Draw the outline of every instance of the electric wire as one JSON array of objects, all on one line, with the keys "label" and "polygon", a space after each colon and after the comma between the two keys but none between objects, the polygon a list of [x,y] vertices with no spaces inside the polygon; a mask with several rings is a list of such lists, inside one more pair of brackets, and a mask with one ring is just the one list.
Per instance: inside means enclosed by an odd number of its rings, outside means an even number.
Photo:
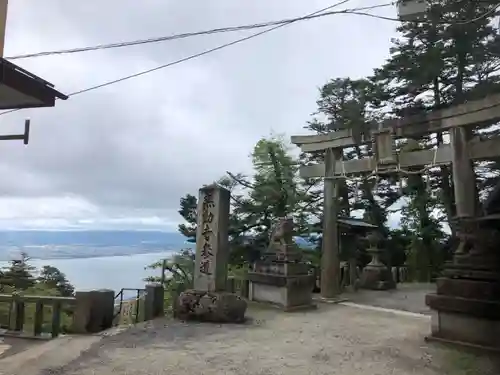
[{"label": "electric wire", "polygon": [[[346,9],[333,13],[328,11],[333,8],[337,7],[344,4],[350,0],[344,0],[302,17],[294,18],[289,20],[284,23],[280,23],[272,27],[250,35],[203,51],[159,66],[113,80],[108,81],[103,83],[73,92],[67,95],[70,97],[92,91],[144,75],[200,57],[254,38],[267,33],[291,24],[327,12],[333,14],[353,14],[375,16],[375,15],[368,13],[360,13],[355,10],[361,8]],[[496,6],[480,16],[467,22],[474,22],[481,18],[486,16],[500,7],[500,5]],[[16,109],[8,110],[0,113],[0,116],[21,110],[17,107]],[[373,9],[377,7],[387,6],[394,3],[388,4],[381,4],[370,7],[365,7],[364,9]],[[389,19],[394,20],[401,22],[397,19]],[[376,18],[381,18],[381,16],[376,16]]]},{"label": "electric wire", "polygon": [[[181,39],[197,36],[240,31],[250,30],[258,28],[288,24],[293,22],[309,20],[327,16],[343,14],[349,14],[369,17],[396,22],[401,22],[399,18],[388,17],[375,14],[369,13],[367,11],[385,7],[394,6],[397,2],[392,2],[371,6],[354,8],[337,11],[326,11],[319,14],[312,14],[295,18],[246,25],[218,28],[196,32],[192,32],[152,38],[135,40],[126,42],[120,42],[83,47],[23,54],[7,57],[8,60],[14,60],[66,54],[70,54],[77,53],[127,47],[148,44]],[[463,20],[426,21],[425,19],[415,20],[415,22],[439,24],[462,25],[473,23],[487,17],[500,8],[500,5],[496,5],[487,11],[473,19]]]},{"label": "electric wire", "polygon": [[[494,6],[480,15],[472,19],[464,20],[447,20],[439,21],[435,20],[431,21],[423,19],[416,19],[412,21],[404,21],[407,22],[414,22],[426,24],[439,25],[465,25],[476,22],[485,18],[489,16],[494,13],[500,9],[500,4]],[[398,22],[402,22],[400,19],[391,17],[382,16],[357,10],[352,10],[354,11],[346,12],[346,14],[351,14],[370,17],[389,21]]]},{"label": "electric wire", "polygon": [[[144,75],[175,65],[200,57],[208,54],[240,43],[270,32],[298,21],[294,19],[285,24],[281,24],[236,40],[218,46],[177,60],[150,69],[109,81],[74,92],[67,95],[69,97],[75,96],[81,94],[124,81]],[[343,0],[327,7],[314,12],[308,15],[309,16],[322,13],[328,10],[341,5],[349,1],[350,0]],[[21,110],[17,108],[16,109],[8,110],[0,113],[0,116]]]},{"label": "electric wire", "polygon": [[[219,28],[202,31],[185,33],[146,39],[142,39],[125,42],[121,42],[105,44],[76,48],[37,52],[6,57],[9,60],[14,60],[39,57],[57,55],[78,53],[98,50],[102,50],[126,47],[175,40],[197,36],[231,32],[251,30],[253,29],[273,26],[277,26],[294,22],[310,20],[327,16],[357,11],[361,12],[395,5],[394,2],[371,6],[340,10],[341,11],[323,11],[317,14],[310,14],[305,16],[288,19],[238,26]],[[335,7],[344,4],[344,1]]]}]

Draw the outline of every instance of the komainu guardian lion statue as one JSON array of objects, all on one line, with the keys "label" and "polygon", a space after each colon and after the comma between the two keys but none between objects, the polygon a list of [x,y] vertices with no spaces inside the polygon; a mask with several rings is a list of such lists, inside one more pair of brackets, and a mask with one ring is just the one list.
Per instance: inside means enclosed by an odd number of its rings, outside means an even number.
[{"label": "komainu guardian lion statue", "polygon": [[269,246],[269,250],[275,250],[281,248],[285,246],[293,245],[293,229],[294,225],[293,218],[287,217],[283,217],[285,218],[280,218],[276,224],[273,228],[271,232]]}]

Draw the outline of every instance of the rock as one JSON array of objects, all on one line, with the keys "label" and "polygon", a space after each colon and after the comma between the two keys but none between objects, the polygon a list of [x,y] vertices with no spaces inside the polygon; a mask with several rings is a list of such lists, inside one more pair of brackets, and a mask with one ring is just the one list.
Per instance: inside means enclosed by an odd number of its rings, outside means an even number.
[{"label": "rock", "polygon": [[175,302],[174,307],[174,317],[181,320],[192,320],[221,323],[242,323],[245,319],[245,314],[247,307],[247,302],[235,294],[224,292],[212,292],[192,290],[188,290],[181,293]]}]

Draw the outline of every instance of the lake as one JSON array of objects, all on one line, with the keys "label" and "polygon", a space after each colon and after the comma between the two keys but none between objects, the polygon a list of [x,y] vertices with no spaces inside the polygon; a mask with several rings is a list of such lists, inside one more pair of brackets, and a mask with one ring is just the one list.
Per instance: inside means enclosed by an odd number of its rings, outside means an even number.
[{"label": "lake", "polygon": [[[160,276],[160,270],[145,270],[144,267],[161,259],[167,258],[172,255],[172,251],[143,254],[136,254],[132,255],[89,258],[55,259],[32,259],[28,262],[37,268],[40,268],[45,265],[50,265],[56,267],[65,274],[67,278],[76,290],[101,289],[111,289],[117,292],[122,288],[144,288],[145,283],[143,279],[149,276]],[[0,267],[6,266],[8,262],[0,262]]]}]

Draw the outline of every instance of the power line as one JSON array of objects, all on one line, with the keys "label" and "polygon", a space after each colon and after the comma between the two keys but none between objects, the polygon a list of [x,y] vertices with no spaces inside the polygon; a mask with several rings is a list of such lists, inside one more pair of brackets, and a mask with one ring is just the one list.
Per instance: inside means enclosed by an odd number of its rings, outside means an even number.
[{"label": "power line", "polygon": [[[186,57],[163,65],[134,74],[114,80],[98,85],[69,94],[69,96],[72,96],[80,94],[117,83],[134,78],[159,70],[175,65],[200,57],[205,55],[251,39],[283,27],[300,20],[300,19],[294,19],[283,24],[278,25],[257,33],[218,46]],[[305,17],[307,17],[322,13],[328,10],[341,5],[351,0],[343,0],[335,4],[312,13]]]},{"label": "power line", "polygon": [[[437,25],[465,25],[476,22],[485,18],[491,15],[495,15],[496,11],[500,9],[500,4],[494,6],[490,9],[486,11],[482,14],[472,19],[458,20],[453,20],[431,21],[423,19],[418,19],[409,22],[414,22],[426,24]],[[387,17],[360,11],[353,9],[354,10],[344,13],[348,14],[361,15],[384,20],[398,22],[403,22],[397,18]]]},{"label": "power line", "polygon": [[[251,39],[288,25],[298,21],[296,20],[292,20],[287,23],[278,25],[257,33],[218,46],[187,57],[140,72],[117,79],[113,80],[97,85],[68,94],[68,97],[70,97],[91,91],[117,83],[144,75],[148,74],[152,72],[185,62],[225,48]],[[308,16],[319,14],[341,5],[349,1],[350,0],[342,0],[342,1],[307,15]],[[21,109],[13,109],[7,111],[1,112],[0,116],[20,110]]]},{"label": "power line", "polygon": [[[126,47],[138,45],[148,44],[187,38],[197,36],[249,30],[259,28],[289,24],[293,22],[310,20],[322,17],[340,14],[350,14],[370,17],[395,22],[402,22],[397,18],[383,16],[366,12],[366,11],[395,5],[395,2],[371,6],[360,7],[338,11],[323,12],[320,14],[315,14],[289,19],[238,26],[219,28],[196,32],[192,32],[152,38],[135,40],[126,42],[120,42],[83,47],[40,52],[18,55],[7,57],[7,59],[12,60],[41,57],[47,56],[77,53]],[[424,19],[415,21],[422,23],[449,24],[463,25],[475,22],[489,16],[499,9],[500,5],[497,5],[479,16],[473,19],[468,20],[428,21]]]},{"label": "power line", "polygon": [[[323,14],[331,9],[346,3],[350,0],[342,0],[342,1],[302,17],[289,20],[285,23],[281,23],[275,26],[260,32],[218,46],[186,57],[181,59],[130,75],[117,79],[113,80],[68,94],[68,97],[77,95],[91,91],[117,83],[121,82],[144,75],[172,66],[194,59],[225,48],[251,39],[304,19],[310,18],[316,15]],[[392,20],[400,22],[400,20],[374,15],[369,13],[357,12],[357,9],[371,9],[383,6],[392,5],[390,4],[381,4],[370,7],[347,9],[340,11],[332,12],[328,12],[328,14],[354,14],[370,16],[377,18]],[[467,21],[466,23],[474,22],[497,10],[500,6],[500,4],[496,6],[475,19]],[[12,109],[0,113],[0,116],[20,110],[21,109]]]},{"label": "power line", "polygon": [[[273,26],[279,26],[299,21],[304,21],[337,14],[357,12],[361,12],[384,7],[392,6],[396,3],[387,3],[377,5],[350,9],[346,9],[339,11],[324,11],[295,18],[238,26],[219,28],[196,32],[185,33],[146,39],[141,39],[132,41],[103,44],[77,48],[38,52],[7,57],[7,59],[12,60],[31,58],[55,55],[79,53],[84,52],[117,48],[161,42],[187,38],[197,36],[248,30]],[[342,1],[338,6],[343,4],[348,1]]]}]

